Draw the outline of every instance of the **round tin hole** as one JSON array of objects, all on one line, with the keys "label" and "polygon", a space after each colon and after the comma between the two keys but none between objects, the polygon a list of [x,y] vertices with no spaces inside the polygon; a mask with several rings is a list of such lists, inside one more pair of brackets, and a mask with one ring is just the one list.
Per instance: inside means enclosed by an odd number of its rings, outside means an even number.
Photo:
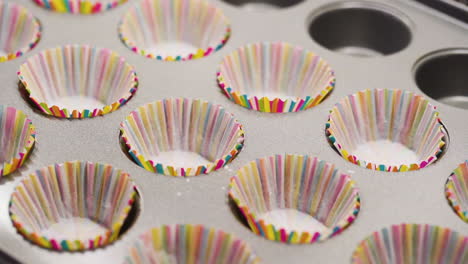
[{"label": "round tin hole", "polygon": [[414,77],[417,85],[423,93],[436,100],[444,104],[463,109],[468,109],[468,77],[467,73],[468,67],[468,49],[463,49],[450,49],[440,50],[426,55],[415,64],[414,71]]},{"label": "round tin hole", "polygon": [[357,57],[370,57],[388,55],[395,53],[404,49],[408,46],[411,40],[411,31],[409,27],[409,21],[404,15],[390,7],[383,5],[365,1],[352,1],[332,4],[324,7],[316,13],[312,15],[308,27],[309,35],[318,43],[327,49]]},{"label": "round tin hole", "polygon": [[290,7],[300,3],[304,1],[305,0],[222,0],[222,1],[227,3],[249,11],[265,11],[284,8]]}]

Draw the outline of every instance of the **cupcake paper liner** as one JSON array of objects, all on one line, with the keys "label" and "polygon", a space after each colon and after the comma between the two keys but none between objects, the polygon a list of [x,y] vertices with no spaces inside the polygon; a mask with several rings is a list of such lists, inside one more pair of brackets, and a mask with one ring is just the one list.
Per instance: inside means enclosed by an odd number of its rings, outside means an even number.
[{"label": "cupcake paper liner", "polygon": [[0,62],[3,62],[17,58],[35,47],[39,41],[41,36],[41,27],[40,23],[27,9],[20,5],[10,2],[6,2],[0,1]]},{"label": "cupcake paper liner", "polygon": [[460,164],[452,173],[449,177],[446,183],[445,187],[445,191],[446,197],[449,203],[458,216],[464,221],[468,223],[468,161],[464,161],[466,162]]},{"label": "cupcake paper liner", "polygon": [[277,113],[286,112],[295,112],[307,109],[317,105],[328,95],[335,85],[335,79],[334,72],[324,60],[315,54],[300,47],[296,47],[287,43],[278,42],[270,43],[266,42],[251,44],[241,47],[223,59],[217,74],[218,84],[228,98],[237,104],[256,111]]},{"label": "cupcake paper liner", "polygon": [[26,160],[35,143],[36,131],[30,119],[20,110],[10,107],[0,105],[0,178],[11,173],[20,167]]},{"label": "cupcake paper liner", "polygon": [[[243,147],[244,137],[244,132],[240,123],[222,107],[199,99],[175,98],[170,98],[147,104],[136,109],[121,123],[121,137],[128,148],[128,152],[137,164],[149,171],[172,176],[193,176],[213,171],[221,168],[234,159]],[[202,161],[193,161],[191,156],[188,161],[182,161],[181,166],[173,165],[180,155],[197,155]],[[167,158],[168,162],[161,162],[168,153],[172,154],[172,158]],[[192,166],[185,166],[189,161]]]},{"label": "cupcake paper liner", "polygon": [[99,13],[103,11],[109,10],[128,1],[129,0],[104,0],[100,1],[96,0],[33,0],[36,4],[42,7],[53,11],[62,13],[83,14],[94,14]]},{"label": "cupcake paper liner", "polygon": [[[105,164],[77,161],[55,164],[36,171],[23,180],[16,188],[12,195],[9,209],[12,222],[16,229],[27,239],[33,243],[42,247],[59,251],[82,251],[102,247],[116,240],[136,197],[135,185],[128,174]],[[99,230],[90,230],[78,223],[86,219],[99,226]],[[54,236],[50,236],[51,230],[55,230]],[[75,231],[75,234],[68,234],[67,232]]]},{"label": "cupcake paper liner", "polygon": [[468,237],[446,228],[424,224],[401,224],[385,228],[380,231],[374,233],[361,242],[353,254],[352,261],[353,264],[367,264],[373,263],[390,264],[394,263],[405,264],[459,264],[468,263]]},{"label": "cupcake paper liner", "polygon": [[205,0],[143,0],[133,5],[130,9],[124,16],[119,26],[119,35],[123,43],[134,52],[149,58],[167,61],[183,61],[201,58],[209,55],[217,51],[223,47],[229,38],[231,33],[229,22],[221,10],[217,8]]},{"label": "cupcake paper liner", "polygon": [[217,230],[200,225],[194,225],[186,224],[184,225],[166,225],[149,230],[140,236],[131,248],[130,253],[125,259],[125,264],[142,264],[146,263],[183,264],[249,264],[260,263],[260,261],[245,242],[224,231]]},{"label": "cupcake paper liner", "polygon": [[[245,217],[250,228],[254,233],[270,240],[294,244],[304,244],[325,240],[340,233],[354,221],[360,209],[360,201],[358,190],[349,176],[335,169],[334,165],[309,156],[289,155],[277,155],[255,160],[241,168],[231,180],[229,195]],[[308,217],[307,221],[319,222],[321,228],[299,228],[295,222],[291,223],[290,219],[298,215],[287,218],[281,216],[283,224],[274,223],[265,216],[272,212],[285,210],[292,211],[296,214],[304,214]]]},{"label": "cupcake paper liner", "polygon": [[[330,113],[329,119],[326,125],[326,133],[330,142],[344,159],[350,162],[369,169],[392,172],[415,170],[423,168],[436,161],[441,154],[446,140],[446,135],[435,106],[431,105],[428,100],[409,91],[381,89],[365,90],[346,97],[336,104]],[[387,164],[388,160],[383,161],[382,157],[378,158],[383,152],[383,144],[400,145],[400,149],[393,151],[390,158],[402,159],[403,151],[407,151],[414,156],[413,160],[397,161],[401,164]],[[372,157],[375,161],[364,160],[354,153],[359,147],[369,143],[377,144],[368,156]]]},{"label": "cupcake paper liner", "polygon": [[29,98],[40,110],[46,114],[62,118],[88,118],[103,115],[115,111],[129,100],[137,90],[138,79],[132,66],[127,63],[125,59],[109,49],[93,48],[89,46],[68,45],[43,51],[27,60],[19,69],[18,76],[27,91]]}]

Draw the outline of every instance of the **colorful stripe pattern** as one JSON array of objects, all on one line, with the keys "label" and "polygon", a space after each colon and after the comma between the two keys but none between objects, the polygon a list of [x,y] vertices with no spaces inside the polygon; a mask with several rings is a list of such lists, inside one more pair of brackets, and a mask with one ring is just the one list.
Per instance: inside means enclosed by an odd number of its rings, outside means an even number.
[{"label": "colorful stripe pattern", "polygon": [[[436,108],[426,98],[409,91],[381,89],[362,91],[344,98],[334,106],[330,113],[326,127],[327,135],[330,141],[344,159],[350,162],[366,168],[381,171],[393,172],[415,170],[423,168],[437,160],[438,156],[442,153],[442,149],[445,144],[445,133]],[[376,164],[362,160],[352,154],[359,144],[384,139],[400,143],[414,151],[421,161],[416,164]]]},{"label": "colorful stripe pattern", "polygon": [[[210,172],[221,168],[234,159],[243,147],[244,133],[242,126],[236,119],[221,106],[197,99],[173,98],[158,101],[139,107],[128,116],[121,124],[121,137],[129,149],[128,152],[137,164],[149,171],[172,176],[193,176]],[[178,150],[196,152],[211,162],[207,164],[201,164],[197,167],[185,167],[181,168],[159,163],[148,158],[156,156],[162,151]]]},{"label": "colorful stripe pattern", "polygon": [[251,44],[241,47],[229,55],[225,57],[220,66],[217,76],[218,84],[228,98],[237,104],[256,111],[277,113],[288,112],[295,112],[308,109],[319,104],[335,86],[335,79],[334,72],[324,60],[315,54],[300,47],[295,47],[290,44],[280,42],[270,43],[266,42]]},{"label": "colorful stripe pattern", "polygon": [[41,26],[39,22],[27,9],[20,5],[10,2],[6,2],[0,1],[0,62],[3,62],[11,60],[21,56],[36,46],[41,37]]},{"label": "colorful stripe pattern", "polygon": [[259,258],[255,256],[250,247],[243,241],[228,233],[203,226],[186,224],[187,225],[166,225],[152,229],[141,235],[130,250],[130,254],[125,259],[125,264],[251,264],[260,263]]},{"label": "colorful stripe pattern", "polygon": [[103,11],[109,10],[129,1],[127,0],[104,0],[100,1],[96,0],[33,0],[36,4],[42,7],[53,11],[62,13],[83,14],[94,14],[99,13]]},{"label": "colorful stripe pattern", "polygon": [[21,166],[27,158],[35,143],[36,131],[30,119],[29,120],[23,111],[10,107],[0,105],[0,178],[11,173]]},{"label": "colorful stripe pattern", "polygon": [[[74,161],[49,166],[36,171],[23,180],[16,188],[12,195],[9,209],[12,222],[16,229],[27,239],[39,246],[59,251],[80,251],[102,247],[114,241],[118,238],[120,230],[133,204],[136,195],[135,186],[128,174],[112,167],[111,165],[78,161]],[[105,233],[96,234],[87,240],[63,240],[41,235],[43,231],[53,224],[72,217],[87,218],[108,228]]]},{"label": "colorful stripe pattern", "polygon": [[[149,58],[167,61],[185,61],[205,57],[222,48],[230,37],[231,31],[230,25],[228,20],[224,15],[222,11],[205,0],[142,0],[133,6],[124,16],[119,26],[119,35],[123,43],[134,52]],[[176,42],[189,44],[197,48],[197,51],[189,54],[182,52],[174,52],[170,55],[159,54],[149,49],[159,44],[170,44]]]},{"label": "colorful stripe pattern", "polygon": [[[349,176],[335,169],[334,165],[309,156],[286,154],[288,155],[277,155],[255,160],[241,168],[231,180],[229,195],[245,217],[251,229],[255,234],[265,237],[266,239],[285,243],[298,244],[312,243],[318,241],[322,241],[339,234],[355,220],[360,210],[360,200],[357,188]],[[287,231],[283,226],[275,226],[264,219],[258,219],[258,215],[277,209],[286,209],[293,209],[310,215],[329,228],[327,232],[315,232]]]},{"label": "colorful stripe pattern", "polygon": [[[127,63],[123,57],[108,49],[93,48],[89,46],[69,45],[43,51],[27,60],[19,69],[18,76],[29,95],[30,99],[43,113],[62,118],[88,118],[103,115],[115,111],[127,102],[137,90],[138,84],[138,79],[133,67]],[[68,96],[80,96],[92,98],[101,102],[106,106],[93,109],[72,109],[72,105],[66,108],[61,108],[49,102]]]},{"label": "colorful stripe pattern", "polygon": [[468,237],[446,228],[424,224],[401,224],[385,228],[380,231],[374,233],[361,242],[353,254],[352,261],[353,264],[371,264],[375,263],[384,264],[391,264],[395,263],[402,264],[459,264],[468,263]]},{"label": "colorful stripe pattern", "polygon": [[464,221],[468,223],[468,161],[464,161],[466,162],[460,164],[452,173],[449,177],[446,183],[445,187],[445,191],[446,197],[449,203],[458,216]]}]

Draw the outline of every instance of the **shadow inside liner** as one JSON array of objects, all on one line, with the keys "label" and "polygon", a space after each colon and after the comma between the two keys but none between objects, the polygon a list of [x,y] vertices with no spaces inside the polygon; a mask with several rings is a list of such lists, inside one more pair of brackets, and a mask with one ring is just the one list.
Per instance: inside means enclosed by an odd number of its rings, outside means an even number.
[{"label": "shadow inside liner", "polygon": [[332,96],[336,88],[336,83],[334,87],[333,85],[333,89],[330,90],[324,97],[320,102],[319,104],[313,107],[312,108],[312,109],[323,104],[328,98]]},{"label": "shadow inside liner", "polygon": [[446,153],[449,147],[450,141],[450,136],[446,127],[442,122],[439,123],[442,125],[442,129],[444,134],[443,141],[444,139],[445,145],[441,148],[441,152],[438,156],[437,154],[437,160],[436,160],[432,163],[437,163]]},{"label": "shadow inside liner", "polygon": [[141,213],[142,206],[141,205],[141,197],[139,191],[135,188],[136,194],[135,199],[130,211],[129,212],[122,226],[118,237],[120,238],[122,236],[134,225]]},{"label": "shadow inside liner", "polygon": [[230,196],[228,199],[228,205],[230,209],[230,210],[236,219],[238,221],[244,226],[250,230],[251,230],[248,224],[247,220],[234,201]]},{"label": "shadow inside liner", "polygon": [[139,166],[140,166],[129,153],[129,148],[125,142],[122,137],[122,132],[119,132],[119,141],[120,147],[122,151],[128,159],[132,161],[135,164]]}]

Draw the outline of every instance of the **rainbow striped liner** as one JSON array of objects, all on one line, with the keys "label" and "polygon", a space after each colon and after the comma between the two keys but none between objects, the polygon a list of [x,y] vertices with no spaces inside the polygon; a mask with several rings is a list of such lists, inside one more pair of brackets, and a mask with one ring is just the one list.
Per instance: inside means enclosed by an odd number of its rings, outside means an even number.
[{"label": "rainbow striped liner", "polygon": [[[81,251],[103,247],[118,239],[120,230],[126,219],[136,197],[135,185],[129,174],[115,168],[112,165],[80,161],[73,161],[48,166],[36,171],[21,181],[12,194],[9,211],[13,224],[20,234],[33,243],[42,247],[59,251]],[[69,239],[49,237],[42,234],[51,226],[62,221],[70,221],[70,229],[75,218],[86,218],[104,227],[107,231],[95,235],[86,240]]]},{"label": "rainbow striped liner", "polygon": [[312,52],[290,44],[281,42],[265,42],[252,44],[241,47],[223,59],[217,74],[218,84],[228,98],[237,104],[256,111],[277,113],[288,112],[295,112],[308,109],[319,104],[328,95],[335,85],[335,77],[334,72],[324,60]]},{"label": "rainbow striped liner", "polygon": [[[115,111],[127,102],[137,90],[138,84],[138,79],[133,67],[126,62],[124,58],[111,50],[103,48],[95,48],[85,45],[68,45],[46,50],[29,58],[20,68],[17,74],[29,95],[29,98],[43,113],[61,118],[89,118],[103,115]],[[94,101],[87,110],[69,101],[70,97]]]},{"label": "rainbow striped liner", "polygon": [[402,264],[459,264],[468,263],[468,237],[462,235],[447,228],[425,224],[401,224],[389,227],[373,233],[359,244],[352,257],[352,264],[369,264],[373,263],[386,264],[391,264],[395,263]]},{"label": "rainbow striped liner", "polygon": [[[230,36],[231,32],[230,24],[228,20],[224,15],[221,9],[217,8],[205,0],[143,0],[133,5],[130,9],[124,16],[119,26],[119,35],[123,43],[134,52],[148,58],[166,61],[184,61],[201,58],[209,55],[221,49],[226,43]],[[189,46],[191,50],[180,49],[180,44]]]},{"label": "rainbow striped liner", "polygon": [[129,1],[127,0],[104,0],[100,1],[94,0],[33,0],[36,4],[42,7],[53,11],[62,13],[83,14],[94,14],[109,10]]},{"label": "rainbow striped liner", "polygon": [[217,230],[200,225],[194,225],[186,224],[184,225],[166,225],[149,230],[141,235],[130,249],[130,254],[125,259],[125,264],[187,264],[251,264],[260,263],[259,259],[245,242],[224,231]]},{"label": "rainbow striped liner", "polygon": [[[257,159],[242,167],[231,180],[229,191],[229,196],[235,203],[245,217],[250,228],[254,233],[270,240],[293,244],[304,244],[322,241],[339,234],[355,221],[360,209],[360,200],[357,188],[349,175],[343,173],[336,169],[333,164],[308,156],[286,154]],[[326,231],[295,231],[293,226],[288,230],[283,226],[278,226],[258,216],[279,209],[292,209],[310,215],[326,227]]]},{"label": "rainbow striped liner", "polygon": [[12,107],[8,107],[0,104],[0,178],[13,172],[23,164],[27,158],[35,143],[36,131],[30,119],[28,119],[25,113]]},{"label": "rainbow striped liner", "polygon": [[[216,105],[199,99],[175,98],[170,98],[143,105],[132,112],[121,124],[121,138],[128,148],[128,152],[137,164],[149,171],[172,176],[193,176],[201,174],[206,174],[212,171],[220,169],[235,158],[243,147],[244,139],[244,132],[240,123],[220,105]],[[158,162],[158,155],[162,152],[169,152],[171,151],[184,151],[198,154],[210,162],[196,167],[176,167],[169,164],[162,164]]]},{"label": "rainbow striped liner", "polygon": [[39,21],[24,7],[15,3],[0,1],[0,63],[14,59],[33,49],[37,44],[41,37],[41,26]]},{"label": "rainbow striped liner", "polygon": [[[374,170],[392,172],[401,172],[421,169],[436,161],[445,143],[445,133],[436,108],[425,98],[410,91],[383,89],[364,90],[348,96],[339,101],[330,112],[329,119],[326,125],[326,134],[329,140],[344,159],[363,167]],[[420,161],[412,164],[377,164],[363,160],[352,153],[360,144],[377,140],[387,140],[399,143],[414,151]]]},{"label": "rainbow striped liner", "polygon": [[466,162],[460,164],[452,173],[447,180],[445,187],[445,191],[446,197],[449,203],[458,216],[464,221],[468,223],[468,161],[464,161]]}]

